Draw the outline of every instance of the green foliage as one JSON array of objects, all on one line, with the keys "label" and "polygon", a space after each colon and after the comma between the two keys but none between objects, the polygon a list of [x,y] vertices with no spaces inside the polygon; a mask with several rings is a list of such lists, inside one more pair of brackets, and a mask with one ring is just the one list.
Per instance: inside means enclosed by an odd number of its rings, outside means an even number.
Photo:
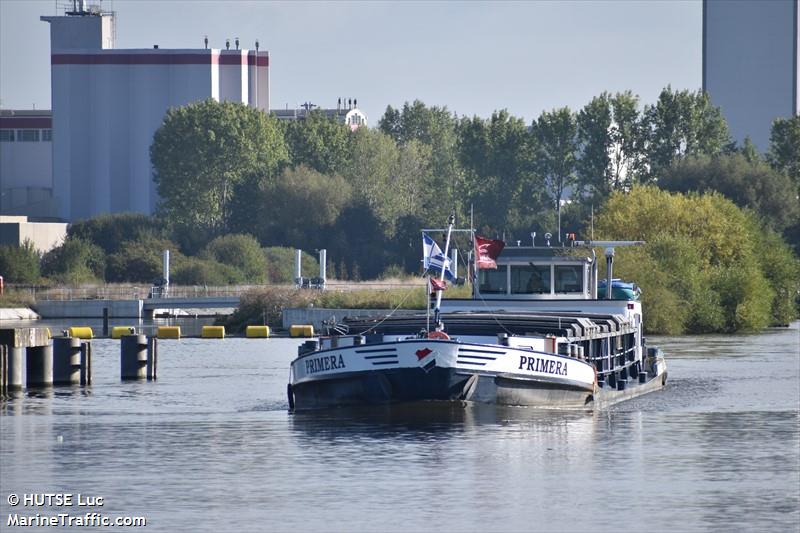
[{"label": "green foliage", "polygon": [[538,142],[538,148],[535,165],[539,173],[545,179],[553,205],[558,207],[563,197],[563,190],[575,182],[577,142],[577,124],[575,115],[567,107],[547,112],[543,112],[532,126],[532,131]]},{"label": "green foliage", "polygon": [[350,202],[352,191],[350,184],[337,174],[324,175],[303,165],[293,169],[287,168],[275,182],[258,191],[262,198],[263,209],[257,217],[259,235],[263,243],[289,245],[299,247],[325,247],[325,232],[336,223],[342,211]]},{"label": "green foliage", "polygon": [[307,307],[319,293],[317,291],[290,289],[278,287],[265,287],[248,291],[241,295],[239,306],[232,316],[226,322],[225,327],[232,331],[243,331],[247,325],[260,324],[266,324],[274,328],[282,326],[282,312],[283,308],[300,307]]},{"label": "green foliage", "polygon": [[23,284],[35,284],[39,282],[40,274],[40,255],[30,240],[25,240],[21,246],[9,245],[0,245],[0,274],[4,279],[4,283]]},{"label": "green foliage", "polygon": [[236,283],[243,281],[250,283],[263,283],[266,278],[266,262],[263,251],[258,241],[250,235],[233,234],[218,237],[210,242],[200,255],[200,259],[205,259],[226,265],[241,273],[237,276],[231,276],[232,272],[226,272],[221,269],[217,268],[215,272],[224,273],[229,279],[228,283]]},{"label": "green foliage", "polygon": [[288,160],[287,149],[276,120],[257,110],[240,103],[222,102],[208,100],[169,110],[160,128],[156,131],[151,149],[154,177],[162,202],[159,210],[176,225],[208,228],[220,233],[228,226],[231,215],[229,211],[234,193],[248,194],[237,187],[253,176],[269,178]]},{"label": "green foliage", "polygon": [[[763,249],[756,220],[719,194],[689,195],[673,194],[650,187],[635,187],[629,194],[613,193],[596,220],[595,228],[598,238],[644,240],[649,243],[641,249],[619,249],[615,263],[615,275],[636,281],[642,288],[648,331],[666,333],[751,330],[760,328],[785,318],[787,294],[797,285],[786,278],[798,264],[785,247],[777,249],[782,258],[775,267],[764,267],[772,254]],[[784,297],[783,303],[776,302],[775,298],[780,292]]]},{"label": "green foliage", "polygon": [[96,283],[104,281],[104,273],[106,266],[106,256],[102,248],[95,244],[77,237],[68,237],[64,243],[45,254],[41,260],[43,274],[50,279],[59,283],[66,284]]},{"label": "green foliage", "polygon": [[[295,249],[288,247],[269,247],[264,249],[264,253],[267,263],[267,274],[268,282],[277,284],[284,283],[294,283]],[[319,262],[315,257],[305,252],[302,252],[301,259],[301,272],[303,277],[315,277],[319,275]]]},{"label": "green foliage", "polygon": [[577,118],[577,137],[579,156],[576,165],[578,185],[595,200],[605,198],[612,190],[629,190],[635,173],[641,168],[642,161],[643,129],[641,114],[638,109],[638,98],[628,91],[612,96],[605,92],[596,97],[579,112]]},{"label": "green foliage", "polygon": [[156,218],[137,213],[119,213],[117,214],[103,214],[90,219],[78,221],[70,224],[67,234],[71,238],[76,237],[95,244],[101,247],[105,253],[110,254],[117,253],[122,242],[139,240],[146,237],[164,237],[164,224]]},{"label": "green foliage", "polygon": [[497,232],[514,227],[530,227],[531,219],[546,205],[553,205],[545,199],[547,192],[543,186],[543,182],[534,171],[536,138],[529,133],[523,119],[510,116],[506,109],[495,113],[487,120],[476,117],[462,119],[457,126],[459,159],[464,169],[464,186],[461,194],[463,206],[473,205],[476,222],[487,232]]},{"label": "green foliage", "polygon": [[347,164],[349,155],[347,148],[349,131],[348,127],[332,119],[327,118],[320,110],[311,110],[304,120],[290,121],[286,127],[285,138],[291,163],[295,166],[303,165],[311,168],[322,174],[333,174],[342,172]]},{"label": "green foliage", "polygon": [[171,269],[178,269],[184,256],[177,251],[177,246],[169,240],[148,237],[141,240],[124,242],[119,247],[119,251],[114,254],[109,255],[107,259],[106,278],[107,282],[121,282],[152,283],[162,278],[163,274],[163,250],[170,250]]},{"label": "green foliage", "polygon": [[249,282],[241,271],[234,266],[228,264],[224,264],[211,259],[203,259],[196,257],[190,257],[182,261],[171,276],[171,283],[178,285],[193,285],[216,286]]},{"label": "green foliage", "polygon": [[794,182],[800,193],[800,114],[790,118],[776,119],[773,123],[771,130],[768,158],[773,167],[786,173]]},{"label": "green foliage", "polygon": [[663,172],[659,182],[660,187],[667,190],[681,192],[695,191],[700,192],[716,191],[733,201],[736,205],[754,210],[767,222],[770,227],[780,232],[797,221],[800,216],[800,202],[794,193],[794,186],[788,176],[771,168],[759,158],[749,161],[747,155],[738,153],[711,156],[688,157],[678,161]]},{"label": "green foliage", "polygon": [[713,107],[707,92],[673,91],[669,86],[662,90],[655,105],[646,106],[643,113],[643,133],[646,145],[644,149],[649,171],[643,171],[642,181],[658,180],[662,171],[670,166],[674,160],[689,155],[715,155],[731,148],[731,141],[727,125],[718,107]]}]

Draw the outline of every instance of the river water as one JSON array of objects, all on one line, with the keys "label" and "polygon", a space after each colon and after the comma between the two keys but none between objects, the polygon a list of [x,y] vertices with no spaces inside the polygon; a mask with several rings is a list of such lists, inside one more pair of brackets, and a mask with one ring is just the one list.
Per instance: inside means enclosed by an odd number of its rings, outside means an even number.
[{"label": "river water", "polygon": [[[426,408],[287,414],[286,387],[289,363],[299,342],[289,339],[249,340],[245,339],[160,341],[158,382],[119,383],[119,342],[95,339],[91,388],[58,388],[46,393],[24,393],[0,406],[0,531],[26,530],[9,524],[9,515],[81,515],[96,511],[106,517],[135,516],[147,519],[146,531],[776,531],[800,531],[800,324],[787,328],[740,336],[650,337],[649,345],[660,345],[667,352],[669,372],[668,388],[600,412],[564,412],[488,406],[451,407],[432,404]],[[10,495],[73,493],[72,506],[8,504]],[[102,499],[103,506],[79,506],[77,497]]]}]

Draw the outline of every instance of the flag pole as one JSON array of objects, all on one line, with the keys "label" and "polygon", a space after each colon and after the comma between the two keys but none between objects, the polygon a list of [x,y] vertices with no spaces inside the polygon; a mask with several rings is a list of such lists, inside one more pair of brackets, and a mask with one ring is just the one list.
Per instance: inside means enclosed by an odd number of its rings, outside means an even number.
[{"label": "flag pole", "polygon": [[[455,221],[455,216],[453,212],[448,219],[448,228],[440,275],[440,281],[444,282],[446,266],[452,229]],[[436,303],[434,311],[434,327],[438,328],[440,325],[440,308],[443,291],[439,290],[436,295]]]}]

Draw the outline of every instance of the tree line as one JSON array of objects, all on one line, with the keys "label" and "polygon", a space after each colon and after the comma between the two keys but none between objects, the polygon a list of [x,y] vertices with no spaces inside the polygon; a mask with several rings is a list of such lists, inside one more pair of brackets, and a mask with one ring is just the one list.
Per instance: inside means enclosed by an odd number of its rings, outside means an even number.
[{"label": "tree line", "polygon": [[[396,109],[389,105],[375,127],[353,130],[313,110],[304,121],[283,122],[245,105],[209,100],[170,110],[154,136],[151,152],[155,180],[161,200],[156,216],[114,215],[72,224],[65,244],[38,259],[30,250],[0,251],[0,264],[12,262],[55,281],[78,282],[89,280],[149,282],[160,273],[160,249],[173,249],[175,281],[189,284],[291,281],[291,249],[328,249],[328,274],[343,279],[366,279],[420,271],[420,228],[442,225],[453,210],[460,226],[468,226],[471,214],[478,230],[487,236],[527,242],[530,233],[556,232],[560,210],[562,231],[589,237],[597,219],[596,236],[612,227],[621,239],[628,229],[602,223],[617,215],[643,229],[677,231],[661,217],[629,218],[635,191],[648,188],[685,195],[720,195],[745,214],[728,227],[783,248],[785,242],[800,251],[800,117],[775,120],[768,151],[763,155],[746,139],[740,146],[732,141],[724,118],[705,93],[665,88],[654,103],[643,104],[630,92],[601,94],[577,111],[565,107],[543,112],[530,123],[501,109],[487,118],[458,116],[446,108],[415,101]],[[682,322],[687,330],[738,328],[729,315],[707,323],[688,317]],[[709,274],[719,266],[707,261],[700,266],[702,283],[731,288]],[[697,223],[722,224],[726,217],[696,215]],[[763,275],[774,294],[787,289],[775,286],[776,276]],[[691,295],[675,289],[684,304]],[[662,270],[669,268],[665,256],[658,260]],[[797,266],[791,250],[787,264]],[[667,245],[653,247],[666,254]]]},{"label": "tree line", "polygon": [[415,101],[397,109],[389,106],[375,128],[352,130],[314,110],[303,121],[283,122],[240,104],[206,101],[169,111],[150,149],[161,203],[160,214],[172,224],[182,247],[191,249],[221,234],[238,233],[254,235],[262,245],[329,249],[341,277],[376,277],[390,264],[415,272],[419,261],[419,228],[443,222],[452,210],[464,226],[471,212],[480,231],[496,237],[526,238],[531,231],[556,233],[558,208],[562,209],[562,228],[580,232],[588,226],[592,210],[599,210],[611,193],[650,184],[672,191],[719,191],[744,208],[754,210],[770,228],[784,235],[795,247],[800,243],[797,194],[800,189],[800,118],[775,121],[770,150],[764,157],[747,140],[739,147],[732,141],[724,118],[705,93],[665,88],[655,103],[642,106],[633,93],[600,94],[578,111],[563,108],[546,111],[530,123],[501,109],[488,118],[458,116],[446,108]]}]

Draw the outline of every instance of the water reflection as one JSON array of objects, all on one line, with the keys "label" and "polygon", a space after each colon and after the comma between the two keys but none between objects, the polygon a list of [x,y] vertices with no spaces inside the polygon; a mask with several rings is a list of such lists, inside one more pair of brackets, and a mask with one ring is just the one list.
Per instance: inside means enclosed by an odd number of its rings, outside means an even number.
[{"label": "water reflection", "polygon": [[[104,340],[95,340],[93,387],[68,387],[18,394],[0,406],[0,493],[48,491],[84,492],[106,496],[106,514],[147,514],[149,531],[351,530],[474,531],[605,531],[651,529],[671,531],[744,530],[792,531],[800,521],[800,436],[797,339],[797,329],[729,340],[702,337],[662,339],[670,354],[670,380],[666,389],[598,412],[570,411],[431,402],[414,405],[287,414],[286,371],[298,343],[285,339],[163,342],[160,350],[159,382],[119,382],[119,344]],[[7,516],[10,507],[0,496],[0,516]]]}]

